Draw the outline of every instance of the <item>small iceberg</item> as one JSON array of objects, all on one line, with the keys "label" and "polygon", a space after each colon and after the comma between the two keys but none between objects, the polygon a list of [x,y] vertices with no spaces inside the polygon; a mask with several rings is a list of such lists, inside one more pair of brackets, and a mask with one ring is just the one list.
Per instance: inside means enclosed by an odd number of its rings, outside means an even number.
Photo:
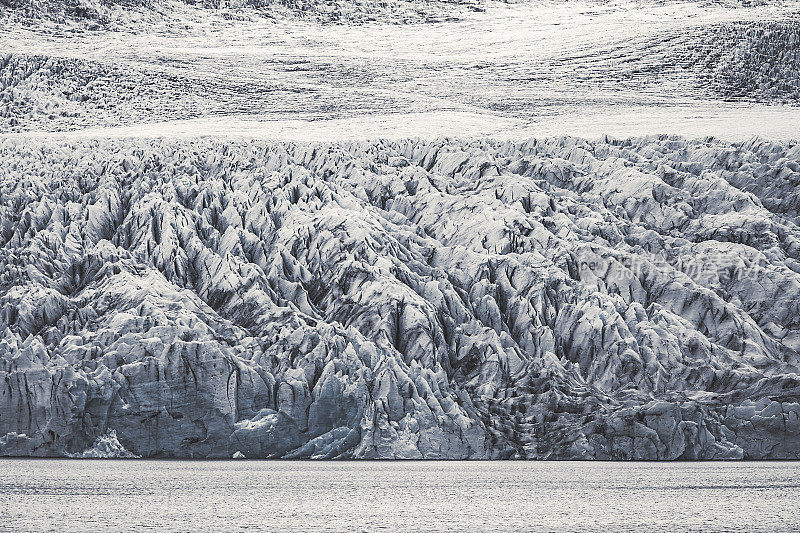
[{"label": "small iceberg", "polygon": [[79,453],[70,454],[70,457],[77,458],[100,458],[109,459],[132,458],[139,458],[141,457],[127,450],[119,441],[115,430],[110,429],[103,435],[99,436],[91,447]]}]

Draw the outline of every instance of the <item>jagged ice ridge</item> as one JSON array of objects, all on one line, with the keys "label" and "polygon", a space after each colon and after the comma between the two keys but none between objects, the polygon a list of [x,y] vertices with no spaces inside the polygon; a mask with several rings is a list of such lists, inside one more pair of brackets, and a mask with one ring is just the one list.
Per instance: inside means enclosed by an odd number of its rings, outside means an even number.
[{"label": "jagged ice ridge", "polygon": [[800,231],[797,225],[800,146],[758,140],[735,144],[661,136],[626,140],[559,138],[513,142],[441,140],[302,144],[239,140],[163,140],[41,141],[7,138],[0,142],[0,455],[175,457],[714,459],[800,457]]}]

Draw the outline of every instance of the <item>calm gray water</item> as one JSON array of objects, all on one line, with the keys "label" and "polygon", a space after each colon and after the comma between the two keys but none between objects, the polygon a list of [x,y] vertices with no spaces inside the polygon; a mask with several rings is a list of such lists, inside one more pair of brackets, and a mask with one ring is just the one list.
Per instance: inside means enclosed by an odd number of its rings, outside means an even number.
[{"label": "calm gray water", "polygon": [[104,531],[135,530],[184,531],[552,531],[797,531],[800,524],[800,463],[700,463],[376,462],[194,461],[31,460],[0,459],[0,531]]}]

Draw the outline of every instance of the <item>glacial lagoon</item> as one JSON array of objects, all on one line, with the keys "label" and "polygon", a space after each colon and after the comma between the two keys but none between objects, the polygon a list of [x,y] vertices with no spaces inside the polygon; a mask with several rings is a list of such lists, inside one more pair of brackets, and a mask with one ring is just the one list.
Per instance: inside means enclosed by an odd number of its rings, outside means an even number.
[{"label": "glacial lagoon", "polygon": [[239,531],[631,531],[796,531],[800,501],[800,462],[702,462],[698,463],[526,462],[244,461],[2,459],[0,463],[0,531],[53,531],[68,532],[133,530],[234,532]]}]

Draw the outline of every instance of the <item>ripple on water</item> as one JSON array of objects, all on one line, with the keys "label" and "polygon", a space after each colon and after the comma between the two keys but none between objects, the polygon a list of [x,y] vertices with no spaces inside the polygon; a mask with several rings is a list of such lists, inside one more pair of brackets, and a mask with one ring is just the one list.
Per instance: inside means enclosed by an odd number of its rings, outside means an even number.
[{"label": "ripple on water", "polygon": [[741,463],[412,462],[179,461],[93,461],[1,459],[0,500],[0,527],[15,531],[116,531],[124,529],[172,531],[382,531],[541,531],[699,531],[792,531],[796,525],[800,463],[780,462]]}]

